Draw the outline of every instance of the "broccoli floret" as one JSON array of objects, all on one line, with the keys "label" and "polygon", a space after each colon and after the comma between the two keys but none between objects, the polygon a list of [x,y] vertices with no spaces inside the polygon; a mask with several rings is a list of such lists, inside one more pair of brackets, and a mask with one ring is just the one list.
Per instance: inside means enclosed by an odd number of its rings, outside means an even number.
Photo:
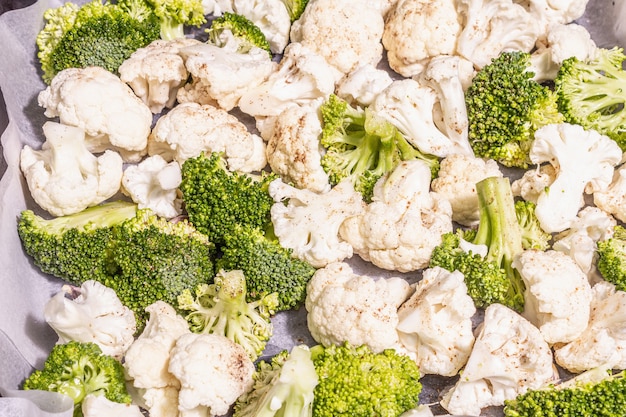
[{"label": "broccoli floret", "polygon": [[522,234],[522,245],[524,249],[530,249],[547,250],[550,246],[552,235],[544,231],[541,227],[535,213],[536,208],[536,204],[530,201],[519,200],[515,202],[515,207],[518,223],[520,225]]},{"label": "broccoli floret", "polygon": [[436,156],[424,154],[410,144],[397,128],[368,108],[362,109],[352,107],[349,103],[333,94],[320,106],[323,124],[321,143],[325,150],[321,162],[323,169],[328,173],[331,184],[335,185],[348,177],[352,178],[356,190],[362,194],[365,201],[370,201],[376,181],[385,174],[392,171],[401,161],[421,159],[429,164],[434,178],[439,168],[439,160]]},{"label": "broccoli floret", "polygon": [[154,19],[136,20],[121,8],[107,2],[103,3],[99,0],[95,0],[80,7],[72,3],[67,3],[57,8],[46,10],[44,14],[45,26],[37,35],[38,57],[40,61],[44,82],[49,83],[56,74],[66,68],[83,68],[89,66],[100,66],[116,74],[122,62],[138,49],[159,38],[159,32]]},{"label": "broccoli floret", "polygon": [[259,361],[254,376],[254,384],[252,390],[240,397],[235,404],[233,417],[311,417],[314,394],[314,389],[318,382],[318,379],[309,348],[304,345],[296,345],[289,353],[286,349],[272,357],[270,361]]},{"label": "broccoli floret", "polygon": [[597,242],[597,255],[596,267],[604,279],[614,284],[617,290],[626,291],[626,228],[621,225],[614,226],[613,235],[608,239],[602,240]]},{"label": "broccoli floret", "polygon": [[225,30],[229,30],[239,43],[238,53],[246,53],[253,47],[257,47],[267,51],[270,57],[272,56],[269,42],[261,29],[245,16],[228,12],[224,12],[221,16],[213,20],[210,27],[207,31],[209,38],[209,42],[221,47],[228,41],[222,38]]},{"label": "broccoli floret", "polygon": [[157,20],[157,29],[160,30],[160,38],[166,40],[171,40],[185,37],[184,30],[185,26],[192,26],[199,27],[207,22],[202,4],[202,0],[119,0],[117,4],[129,14],[139,20],[152,20],[155,16]]},{"label": "broccoli floret", "polygon": [[242,346],[254,362],[263,352],[273,330],[270,319],[278,304],[278,297],[276,293],[270,294],[256,301],[250,302],[246,301],[247,291],[245,277],[241,270],[226,271],[220,270],[213,279],[213,284],[203,284],[197,287],[194,295],[190,289],[185,290],[177,298],[179,310],[183,311],[183,315],[189,323],[191,332],[223,335]]},{"label": "broccoli floret", "polygon": [[23,390],[42,390],[56,392],[66,395],[73,399],[75,405],[73,413],[75,417],[82,416],[81,404],[88,394],[103,395],[110,401],[127,404],[131,404],[131,398],[126,388],[123,365],[112,357],[103,354],[99,346],[94,343],[83,343],[71,341],[67,343],[55,345],[46,360],[41,370],[35,370],[23,383]]},{"label": "broccoli floret", "polygon": [[626,72],[623,68],[622,64],[626,57],[623,52],[623,48],[617,47],[610,49],[599,48],[596,59],[587,62],[579,60],[575,57],[568,58],[562,64],[555,80],[555,89],[559,108],[568,123],[581,125],[587,129],[592,129],[608,136],[617,142],[622,150],[626,152],[626,92],[624,88],[626,81]]},{"label": "broccoli floret", "polygon": [[503,53],[477,72],[466,92],[466,102],[469,125],[468,133],[471,146],[477,156],[493,159],[509,167],[527,168],[529,162],[529,154],[535,131],[542,126],[563,121],[563,116],[559,113],[555,93],[547,87],[534,81],[531,69],[530,54],[517,51]]},{"label": "broccoli floret", "polygon": [[287,9],[292,23],[300,17],[304,11],[308,3],[308,0],[282,0]]},{"label": "broccoli floret", "polygon": [[207,235],[210,241],[219,246],[224,243],[224,237],[230,233],[234,224],[241,224],[257,228],[264,229],[271,223],[270,214],[271,207],[274,202],[268,191],[269,182],[277,178],[275,174],[265,174],[257,178],[245,173],[227,171],[226,163],[221,153],[214,152],[208,155],[203,153],[196,157],[187,159],[182,166],[182,181],[180,188],[184,204],[190,220],[199,231]]},{"label": "broccoli floret", "polygon": [[365,345],[356,347],[347,344],[325,347],[318,345],[311,348],[312,357],[319,380],[314,392],[313,415],[317,417],[368,417],[372,416],[395,417],[417,406],[422,388],[418,366],[408,356],[400,354],[391,348],[375,354]]},{"label": "broccoli floret", "polygon": [[148,317],[145,308],[159,299],[175,305],[177,296],[185,289],[209,282],[214,274],[213,263],[215,255],[215,247],[208,239],[185,220],[174,223],[158,217],[149,209],[138,210],[135,204],[124,202],[113,202],[92,207],[76,214],[46,220],[29,211],[23,211],[18,221],[18,232],[26,252],[42,271],[63,279],[75,285],[80,285],[88,280],[95,280],[115,290],[122,303],[134,311],[137,321],[137,332],[141,332]]},{"label": "broccoli floret", "polygon": [[[518,223],[514,200],[508,178],[490,177],[477,183],[476,187],[479,200],[480,216],[478,228],[475,232],[466,232],[458,231],[442,235],[442,243],[434,249],[429,265],[430,267],[439,266],[450,271],[458,270],[464,274],[468,292],[478,307],[485,307],[494,303],[500,303],[518,311],[523,311],[525,285],[519,273],[512,266],[512,262],[516,255],[523,251],[523,242],[522,229]],[[461,245],[461,238],[475,245],[485,245],[488,253],[484,257],[472,250],[467,251]]]},{"label": "broccoli floret", "polygon": [[247,300],[252,301],[257,300],[269,294],[278,293],[278,301],[277,312],[295,308],[302,304],[306,296],[306,286],[316,270],[313,266],[294,257],[291,250],[282,247],[276,238],[270,233],[266,233],[262,230],[239,224],[235,224],[229,235],[225,236],[225,244],[221,248],[222,255],[216,262],[216,268],[226,270],[243,270],[248,290]]},{"label": "broccoli floret", "polygon": [[[612,417],[626,415],[626,370],[612,375],[604,370],[597,370],[593,369],[577,376],[572,380],[556,385],[551,385],[543,389],[531,390],[512,400],[505,401],[504,412],[505,417],[551,417],[574,416]],[[598,376],[588,376],[589,373],[596,373]]]}]

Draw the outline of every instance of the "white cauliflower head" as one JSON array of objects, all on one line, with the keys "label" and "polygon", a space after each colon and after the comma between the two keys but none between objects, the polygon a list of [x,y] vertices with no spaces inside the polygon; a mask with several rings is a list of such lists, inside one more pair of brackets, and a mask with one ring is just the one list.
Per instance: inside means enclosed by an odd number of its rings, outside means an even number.
[{"label": "white cauliflower head", "polygon": [[536,326],[549,344],[566,343],[575,339],[586,329],[589,318],[592,293],[587,276],[571,257],[561,252],[553,250],[543,251],[530,249],[523,252],[513,260],[513,267],[518,271],[525,283],[524,304],[523,316]]},{"label": "white cauliflower head", "polygon": [[152,113],[146,104],[134,93],[132,89],[117,76],[101,67],[88,67],[86,68],[69,68],[60,72],[54,77],[49,86],[38,95],[38,104],[45,109],[45,115],[49,117],[59,117],[60,123],[81,128],[85,131],[87,147],[92,152],[97,153],[108,149],[118,151],[126,162],[138,162],[145,153],[153,117]]},{"label": "white cauliflower head", "polygon": [[136,330],[136,321],[133,311],[123,305],[114,290],[96,281],[88,280],[77,288],[66,285],[62,286],[62,291],[53,296],[46,304],[44,308],[44,318],[47,322],[59,336],[58,343],[66,343],[70,341],[91,342],[98,344],[105,355],[121,359],[128,348],[134,341],[134,334]]},{"label": "white cauliflower head", "polygon": [[383,46],[381,42],[384,28],[384,20],[381,11],[366,2],[358,0],[311,0],[307,5],[302,15],[292,24],[290,36],[292,42],[299,42],[324,58],[331,65],[345,75],[365,64],[377,65],[383,58]]},{"label": "white cauliflower head", "polygon": [[199,156],[203,152],[222,152],[229,170],[234,171],[248,172],[259,171],[267,165],[265,142],[259,136],[248,131],[247,126],[235,116],[222,109],[212,105],[189,102],[179,104],[166,114],[158,119],[149,137],[148,150],[148,155],[159,155],[168,161],[174,160],[182,165],[187,159]]},{"label": "white cauliflower head", "polygon": [[455,376],[464,365],[469,357],[474,341],[472,318],[477,310],[472,299],[468,294],[463,274],[458,271],[451,272],[439,267],[424,269],[423,278],[417,283],[414,294],[397,310],[399,320],[397,329],[402,347],[415,354],[415,359],[421,373],[448,376]]},{"label": "white cauliflower head", "polygon": [[451,154],[441,160],[438,175],[431,183],[432,190],[450,202],[452,209],[452,220],[464,226],[476,226],[480,218],[478,197],[476,191],[476,184],[482,180],[491,177],[504,177],[499,165],[494,160],[479,158],[463,154]]},{"label": "white cauliflower head", "polygon": [[428,0],[399,0],[394,3],[386,17],[382,42],[387,52],[387,57],[391,68],[402,76],[411,77],[420,73],[431,58],[441,55],[455,55],[457,40],[462,28],[461,23],[461,17],[458,13],[453,0],[432,1]]},{"label": "white cauliflower head", "polygon": [[505,400],[512,399],[530,389],[537,389],[553,379],[557,375],[553,363],[553,357],[549,346],[537,328],[515,311],[500,304],[491,304],[485,311],[484,320],[477,330],[476,339],[469,358],[458,381],[452,389],[445,393],[440,403],[451,415],[462,415],[479,416],[483,407],[503,405]]},{"label": "white cauliflower head", "polygon": [[614,172],[611,183],[605,188],[598,190],[593,193],[593,201],[595,205],[606,212],[611,214],[621,221],[626,223],[626,165],[620,165]]},{"label": "white cauliflower head", "polygon": [[340,236],[353,246],[354,252],[364,259],[383,269],[407,272],[425,268],[428,264],[434,248],[441,243],[441,235],[452,231],[452,211],[450,203],[444,198],[436,193],[430,191],[431,172],[429,166],[421,160],[404,161],[389,175],[382,177],[375,186],[371,203],[366,208],[364,213],[346,219],[340,228]]},{"label": "white cauliflower head", "polygon": [[584,194],[606,189],[612,181],[614,168],[622,159],[622,151],[616,142],[594,130],[585,130],[582,126],[564,123],[546,125],[537,130],[529,155],[531,162],[535,164],[549,163],[555,167],[556,178],[550,185],[539,193],[535,212],[543,230],[549,233],[562,231],[570,227],[582,205]]},{"label": "white cauliflower head", "polygon": [[211,415],[224,415],[228,412],[231,405],[243,394],[252,388],[255,367],[244,348],[224,336],[215,334],[199,334],[189,333],[180,337],[172,350],[168,370],[180,381],[179,402],[179,410],[183,412],[191,411],[199,407],[206,407]]},{"label": "white cauliflower head", "polygon": [[107,399],[105,395],[89,394],[82,400],[80,408],[82,412],[82,417],[144,417],[138,405],[121,403]]},{"label": "white cauliflower head", "polygon": [[25,177],[28,188],[32,197],[39,206],[54,216],[60,216],[74,214],[103,202],[117,193],[120,189],[123,172],[123,160],[117,152],[108,150],[98,156],[91,153],[85,144],[85,132],[80,128],[49,121],[43,124],[43,131],[46,139],[40,150],[35,150],[26,144],[20,152],[20,168]]},{"label": "white cauliflower head", "polygon": [[173,108],[178,90],[185,84],[189,76],[183,59],[179,52],[181,48],[199,43],[200,41],[190,38],[177,38],[172,40],[157,39],[145,47],[137,49],[134,53],[119,66],[120,79],[129,85],[135,93],[150,109],[152,113],[158,114],[165,108]]},{"label": "white cauliflower head", "polygon": [[313,338],[323,346],[338,345],[347,342],[354,346],[367,345],[373,352],[379,352],[396,346],[398,342],[396,327],[398,323],[398,307],[407,299],[411,291],[409,284],[402,278],[394,277],[376,279],[372,277],[355,273],[349,264],[342,262],[335,262],[317,270],[307,285],[307,296],[305,302],[307,313],[307,324]]},{"label": "white cauliflower head", "polygon": [[525,200],[536,204],[540,194],[553,183],[556,178],[557,172],[554,166],[549,164],[538,165],[535,169],[530,169],[524,172],[521,178],[514,180],[511,184],[511,189],[514,196],[518,196]]},{"label": "white cauliflower head", "polygon": [[394,81],[386,70],[378,68],[371,64],[364,64],[353,71],[339,81],[336,90],[336,94],[353,106],[366,106],[372,103],[375,97]]},{"label": "white cauliflower head", "polygon": [[169,219],[176,217],[182,212],[182,201],[178,194],[178,187],[182,181],[181,168],[177,161],[168,162],[159,155],[153,155],[134,165],[127,166],[123,173],[121,190],[137,204],[139,209],[149,208],[157,215]]},{"label": "white cauliflower head", "polygon": [[529,12],[540,22],[542,31],[554,24],[567,24],[572,22],[584,15],[589,0],[526,0],[520,4],[523,4]]},{"label": "white cauliflower head", "polygon": [[293,256],[304,261],[317,268],[352,257],[353,249],[349,243],[340,238],[339,233],[340,226],[346,219],[363,213],[365,206],[361,194],[355,191],[350,179],[344,180],[326,192],[320,193],[305,189],[299,189],[283,182],[280,178],[270,182],[268,192],[275,202],[272,206],[270,215],[274,231],[280,243],[284,247],[292,250]]}]

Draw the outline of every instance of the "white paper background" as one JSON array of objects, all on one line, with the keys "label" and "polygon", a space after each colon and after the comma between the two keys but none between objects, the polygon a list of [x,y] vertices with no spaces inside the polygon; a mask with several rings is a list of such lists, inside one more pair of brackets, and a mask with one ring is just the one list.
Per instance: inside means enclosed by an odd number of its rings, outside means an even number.
[{"label": "white paper background", "polygon": [[[18,167],[19,153],[25,143],[37,148],[42,141],[41,126],[46,119],[36,101],[37,94],[45,87],[38,72],[35,38],[42,25],[42,14],[45,9],[58,6],[63,2],[59,0],[41,0],[26,9],[4,13],[0,18],[0,88],[5,98],[9,124],[1,139],[7,168],[0,182],[0,294],[0,394],[5,398],[0,398],[0,416],[44,416],[48,414],[33,406],[32,402],[24,399],[6,398],[16,395],[14,391],[33,368],[40,366],[56,340],[56,336],[42,319],[42,307],[50,296],[60,290],[61,281],[41,274],[24,254],[16,230],[16,219],[24,208],[39,210],[30,198]],[[613,21],[618,19],[616,11],[625,0],[615,0],[616,5],[610,0],[591,0],[584,17],[578,21],[589,29],[599,46],[626,45],[626,38],[622,37],[622,42],[618,42],[613,29]],[[298,343],[312,343],[306,328],[306,314],[302,309],[294,313],[278,315],[275,319],[276,335],[269,343],[267,353],[272,354]],[[47,406],[47,410],[69,416],[68,405],[46,398],[33,400]]]}]

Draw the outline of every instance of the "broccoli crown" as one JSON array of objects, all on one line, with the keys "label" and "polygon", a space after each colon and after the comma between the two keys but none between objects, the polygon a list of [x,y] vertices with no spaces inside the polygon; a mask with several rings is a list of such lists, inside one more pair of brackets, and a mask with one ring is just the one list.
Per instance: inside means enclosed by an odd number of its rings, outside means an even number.
[{"label": "broccoli crown", "polygon": [[138,210],[135,204],[123,202],[112,202],[93,207],[77,214],[46,220],[29,211],[24,211],[18,222],[18,233],[25,249],[42,271],[64,279],[78,286],[91,278],[115,290],[122,303],[134,311],[137,321],[138,333],[142,330],[148,317],[145,307],[161,299],[175,306],[177,296],[184,290],[208,282],[214,273],[213,264],[216,247],[187,221],[171,222],[157,216],[149,209]]},{"label": "broccoli crown", "polygon": [[126,389],[123,366],[114,358],[103,354],[99,346],[94,343],[84,343],[71,341],[64,344],[58,344],[53,347],[41,370],[35,370],[23,383],[23,390],[42,390],[62,393],[72,398],[75,404],[74,417],[82,416],[81,404],[85,397],[90,394],[104,395],[108,399],[115,402],[129,404],[132,400]]},{"label": "broccoli crown", "polygon": [[[442,243],[433,250],[429,265],[441,267],[450,271],[458,270],[464,274],[468,292],[478,307],[485,307],[494,303],[500,303],[518,311],[523,311],[525,285],[518,271],[513,268],[512,263],[515,256],[523,251],[523,239],[522,229],[518,223],[514,198],[511,191],[509,178],[489,177],[476,184],[477,193],[479,198],[480,218],[477,231],[466,234],[462,232],[443,234]],[[488,254],[484,257],[478,254],[467,252],[460,247],[461,237],[476,245],[486,245]]]},{"label": "broccoli crown", "polygon": [[613,283],[619,291],[626,291],[626,228],[621,225],[616,225],[612,236],[608,239],[597,242],[597,260],[596,265],[598,270],[606,281]]},{"label": "broccoli crown", "polygon": [[283,0],[289,14],[292,23],[300,17],[304,11],[308,3],[308,0]]},{"label": "broccoli crown", "polygon": [[253,361],[261,355],[273,331],[270,319],[278,304],[278,294],[273,293],[253,302],[248,302],[245,276],[240,270],[228,271],[220,270],[213,279],[213,284],[202,284],[195,288],[195,296],[190,289],[185,289],[177,298],[179,308],[189,323],[191,332],[223,335],[242,346]]},{"label": "broccoli crown", "polygon": [[49,9],[45,13],[46,24],[37,36],[38,54],[45,81],[49,83],[58,72],[68,68],[83,68],[89,66],[100,66],[116,74],[120,65],[136,50],[159,38],[159,32],[154,19],[138,20],[127,13],[121,8],[107,2],[103,4],[100,0],[95,0],[79,7],[70,3],[55,9]]},{"label": "broccoli crown", "polygon": [[552,417],[575,416],[610,417],[626,415],[626,375],[623,371],[617,374],[610,375],[599,381],[581,382],[561,388],[557,385],[542,389],[528,391],[512,400],[505,401],[504,414],[507,417]]},{"label": "broccoli crown", "polygon": [[313,266],[294,257],[291,250],[281,246],[277,239],[268,237],[262,230],[243,225],[235,224],[230,234],[225,237],[225,245],[221,247],[222,255],[216,262],[216,268],[226,270],[242,270],[244,274],[248,291],[247,297],[248,301],[258,300],[272,293],[278,293],[278,302],[277,311],[289,310],[298,306],[303,302],[306,296],[306,286],[316,270]]},{"label": "broccoli crown", "polygon": [[268,361],[262,360],[257,363],[256,371],[253,377],[254,382],[252,390],[238,398],[234,406],[233,417],[311,417],[314,394],[314,389],[318,382],[318,379],[309,348],[303,345],[298,345],[293,348],[291,352],[284,350],[275,355]]},{"label": "broccoli crown", "polygon": [[367,202],[371,199],[375,183],[381,177],[395,168],[401,161],[419,159],[428,162],[435,177],[439,167],[439,160],[435,156],[424,154],[410,144],[397,128],[370,109],[353,108],[350,104],[333,94],[320,107],[323,123],[321,143],[326,150],[320,163],[334,186],[346,178],[351,178],[357,191],[361,193]]},{"label": "broccoli crown", "polygon": [[524,249],[530,249],[547,250],[550,246],[552,235],[544,231],[541,227],[535,213],[536,208],[536,204],[530,201],[520,200],[515,202],[515,209],[518,222],[521,228],[522,238],[522,245]]},{"label": "broccoli crown", "polygon": [[421,388],[419,367],[408,356],[400,354],[391,348],[375,354],[365,345],[354,347],[347,344],[339,346],[334,345],[327,347],[319,345],[311,349],[313,361],[319,380],[314,392],[313,413],[314,417],[338,417],[342,416],[361,417],[379,416],[384,417],[396,417],[418,405]]},{"label": "broccoli crown", "polygon": [[529,162],[529,153],[534,137],[534,132],[542,126],[563,121],[563,116],[559,113],[555,93],[532,79],[533,74],[530,70],[530,56],[527,52],[504,52],[494,59],[476,74],[466,92],[466,105],[469,124],[468,133],[471,146],[477,156],[494,159],[506,166],[527,168]]},{"label": "broccoli crown", "polygon": [[160,30],[160,38],[166,40],[170,40],[184,37],[184,30],[185,26],[194,26],[198,27],[207,22],[202,4],[202,0],[119,0],[118,5],[132,16],[140,20],[157,18],[157,30]]},{"label": "broccoli crown", "polygon": [[180,188],[189,219],[199,231],[207,235],[212,242],[219,246],[223,244],[225,236],[231,234],[231,229],[234,224],[242,224],[257,228],[265,229],[271,222],[270,211],[274,201],[268,191],[269,183],[276,178],[275,174],[262,175],[260,179],[256,179],[248,174],[228,171],[221,153],[213,152],[207,156],[203,153],[196,157],[187,159],[182,166],[182,181]]},{"label": "broccoli crown", "polygon": [[626,72],[621,65],[626,58],[622,48],[616,47],[612,49],[599,48],[597,57],[591,61],[585,62],[573,57],[566,59],[562,64],[555,80],[555,89],[559,108],[567,122],[581,125],[587,129],[592,129],[608,136],[617,142],[623,151],[626,151],[626,92],[624,88],[626,81]]},{"label": "broccoli crown", "polygon": [[230,30],[233,36],[238,39],[239,43],[238,53],[246,53],[253,47],[257,47],[267,51],[270,57],[272,56],[270,48],[270,44],[266,37],[259,27],[250,20],[244,16],[239,14],[224,12],[221,16],[213,20],[210,27],[207,31],[211,43],[221,47],[222,45],[221,35],[226,30]]}]

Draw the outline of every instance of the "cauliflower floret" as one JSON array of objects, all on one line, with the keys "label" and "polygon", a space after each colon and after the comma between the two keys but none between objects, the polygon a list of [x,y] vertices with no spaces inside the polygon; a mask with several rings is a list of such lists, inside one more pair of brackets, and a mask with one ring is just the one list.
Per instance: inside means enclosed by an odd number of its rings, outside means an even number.
[{"label": "cauliflower floret", "polygon": [[441,0],[437,1],[423,0],[397,0],[386,17],[382,42],[387,52],[387,57],[391,68],[402,76],[409,77],[419,74],[431,58],[441,55],[454,55],[456,50],[457,39],[461,31],[461,18],[457,12],[454,0]]},{"label": "cauliflower floret", "polygon": [[320,142],[320,137],[322,130],[321,121],[316,106],[287,106],[274,120],[271,134],[268,140],[266,150],[267,160],[272,171],[277,174],[286,182],[292,183],[297,188],[306,189],[316,192],[327,192],[331,187],[328,175],[321,165],[322,149]]},{"label": "cauliflower floret", "polygon": [[484,159],[462,154],[452,154],[441,160],[438,175],[431,183],[432,190],[450,202],[452,209],[452,220],[464,226],[473,226],[477,225],[480,217],[478,197],[476,191],[476,184],[487,177],[504,177],[496,161],[489,159]]},{"label": "cauliflower floret", "polygon": [[[530,169],[524,172],[522,177],[512,182],[511,187],[514,196],[518,196],[526,200],[536,204],[540,194],[553,183],[556,178],[557,171],[553,165],[546,164],[536,166],[536,169]],[[581,201],[581,206],[585,203]]]},{"label": "cauliflower floret", "polygon": [[144,417],[138,405],[115,402],[108,399],[103,395],[94,394],[90,394],[85,397],[81,403],[82,417]]},{"label": "cauliflower floret", "polygon": [[123,173],[121,190],[137,204],[139,209],[149,208],[157,215],[169,219],[176,217],[182,212],[182,200],[178,195],[178,187],[182,181],[181,168],[177,161],[168,162],[159,155],[155,155],[145,159],[138,164],[128,166]]},{"label": "cauliflower floret", "polygon": [[383,269],[407,272],[422,269],[427,266],[434,248],[441,243],[441,235],[452,231],[452,211],[450,203],[444,198],[436,193],[430,191],[431,172],[429,166],[420,160],[402,162],[390,175],[382,177],[375,185],[371,203],[366,208],[363,214],[347,218],[340,228],[340,236],[353,246],[354,251],[363,259]]},{"label": "cauliflower floret", "polygon": [[547,125],[537,130],[529,155],[531,162],[537,164],[547,162],[554,166],[557,178],[548,187],[540,191],[536,205],[536,215],[542,229],[549,233],[562,231],[570,227],[583,203],[582,196],[607,188],[613,177],[614,168],[622,159],[622,151],[615,141],[593,130],[585,130],[582,126],[565,123]]},{"label": "cauliflower floret", "polygon": [[616,217],[619,221],[626,222],[626,165],[622,165],[614,171],[611,183],[605,188],[597,191],[593,193],[593,201],[596,206]]},{"label": "cauliflower floret", "polygon": [[246,53],[238,53],[234,45],[227,44],[221,47],[208,43],[203,43],[181,49],[180,53],[185,61],[185,65],[192,77],[192,82],[179,89],[177,93],[177,98],[180,103],[189,102],[195,102],[201,104],[212,104],[229,111],[236,107],[241,97],[247,90],[259,85],[276,70],[277,64],[271,60],[266,50],[254,46]]},{"label": "cauliflower floret", "polygon": [[289,41],[291,26],[291,18],[287,8],[282,0],[232,0],[232,9],[223,11],[230,11],[244,16],[254,23],[263,33],[270,45],[271,52],[275,54],[282,54]]},{"label": "cauliflower floret", "polygon": [[301,43],[293,42],[287,46],[277,69],[260,85],[247,87],[239,102],[239,108],[244,112],[258,119],[263,117],[276,116],[289,106],[300,105],[312,105],[321,99],[325,99],[334,92],[337,81],[341,78],[341,74],[334,68],[328,64],[324,58],[313,49]]},{"label": "cauliflower floret", "polygon": [[394,348],[399,341],[396,329],[398,322],[398,308],[407,298],[412,290],[404,279],[397,277],[375,279],[369,276],[356,274],[349,264],[342,262],[336,262],[317,270],[307,285],[307,297],[305,301],[305,307],[307,311],[307,324],[313,339],[325,346],[347,342],[354,346],[367,345],[373,352],[380,352],[388,348]]},{"label": "cauliflower floret", "polygon": [[472,318],[476,311],[472,298],[468,295],[463,274],[458,271],[451,272],[439,267],[424,269],[423,278],[417,283],[414,294],[398,309],[399,322],[397,328],[401,345],[410,352],[414,352],[421,373],[448,376],[455,376],[464,365],[469,357],[474,341]]},{"label": "cauliflower floret", "polygon": [[54,216],[60,216],[73,214],[100,203],[115,195],[119,191],[123,170],[123,160],[117,152],[107,151],[96,157],[86,147],[84,131],[80,128],[48,121],[42,126],[46,139],[40,150],[35,150],[26,144],[20,154],[20,167],[26,180],[31,196],[39,206]]},{"label": "cauliflower floret", "polygon": [[136,321],[133,311],[123,305],[114,290],[96,281],[88,280],[78,288],[64,285],[61,291],[51,298],[44,307],[44,318],[57,334],[59,338],[57,343],[66,343],[70,341],[91,342],[98,344],[105,355],[121,359],[128,348],[134,341],[134,334],[136,330]]},{"label": "cauliflower floret", "polygon": [[353,247],[339,237],[339,227],[347,218],[363,213],[365,206],[361,194],[355,191],[350,179],[344,180],[328,191],[323,193],[316,193],[309,190],[296,188],[278,179],[270,182],[268,191],[275,202],[271,208],[271,218],[274,232],[282,246],[292,250],[293,256],[306,262],[317,268],[352,257],[353,253]]},{"label": "cauliflower floret", "polygon": [[151,417],[180,417],[178,407],[178,398],[179,388],[174,386],[168,386],[160,388],[137,388],[127,385],[133,399],[133,403],[137,404],[142,408],[149,411]]},{"label": "cauliflower floret", "polygon": [[366,106],[370,105],[376,96],[391,84],[394,81],[386,70],[376,68],[373,64],[366,64],[353,71],[341,80],[337,85],[336,94],[353,106]]},{"label": "cauliflower floret", "polygon": [[519,3],[523,4],[532,15],[536,19],[540,22],[542,31],[554,24],[568,24],[583,16],[586,9],[587,4],[589,0],[525,0]]},{"label": "cauliflower floret", "polygon": [[555,378],[556,372],[553,366],[553,357],[550,348],[537,328],[515,311],[500,304],[493,304],[485,309],[484,320],[478,328],[475,342],[466,365],[462,372],[459,380],[452,389],[445,393],[440,403],[451,415],[462,415],[479,416],[483,407],[503,405],[505,400],[512,399],[530,389],[537,389]]},{"label": "cauliflower floret", "polygon": [[571,257],[561,252],[553,250],[543,251],[531,249],[523,252],[513,260],[513,267],[518,271],[525,283],[524,304],[523,316],[536,326],[540,331],[547,343],[552,344],[570,342],[579,336],[586,328],[589,318],[592,293],[590,285],[586,275]]},{"label": "cauliflower floret", "polygon": [[178,89],[184,85],[190,75],[179,52],[181,48],[199,43],[200,41],[190,38],[178,38],[171,40],[157,39],[145,47],[137,50],[119,66],[120,79],[129,85],[135,93],[150,109],[152,113],[158,114],[165,108],[172,108],[175,102]]},{"label": "cauliflower floret", "polygon": [[215,334],[197,334],[191,333],[180,336],[172,350],[168,370],[180,381],[181,387],[179,393],[179,410],[184,413],[199,408],[207,407],[207,415],[224,415],[229,411],[229,407],[243,394],[247,392],[252,388],[255,366],[244,349],[239,345],[224,336]]},{"label": "cauliflower floret", "polygon": [[202,152],[222,152],[226,160],[229,170],[245,172],[259,171],[266,166],[266,146],[263,140],[257,135],[249,132],[246,126],[235,116],[222,109],[209,104],[202,105],[197,103],[190,102],[179,104],[158,120],[149,137],[148,150],[148,155],[160,155],[167,161],[175,160],[182,165],[186,159],[199,156]]},{"label": "cauliflower floret", "polygon": [[578,373],[602,366],[612,369],[626,369],[626,292],[616,290],[613,284],[604,281],[597,284],[592,288],[593,297],[591,303],[591,312],[588,325],[584,332],[577,338],[569,343],[555,348],[554,354],[556,363],[571,372]]},{"label": "cauliflower floret", "polygon": [[383,46],[381,42],[384,28],[384,20],[381,11],[367,3],[359,0],[310,0],[302,15],[292,24],[290,36],[292,42],[300,42],[311,50],[324,57],[327,62],[345,75],[366,64],[377,65],[383,58]]},{"label": "cauliflower floret", "polygon": [[118,151],[125,162],[138,162],[145,154],[153,116],[147,105],[134,93],[132,89],[117,76],[101,67],[89,67],[85,68],[69,68],[60,72],[54,77],[49,86],[38,95],[38,104],[45,109],[45,116],[50,117],[58,117],[61,124],[79,127],[85,131],[87,146],[90,152],[99,153],[108,149]]}]

